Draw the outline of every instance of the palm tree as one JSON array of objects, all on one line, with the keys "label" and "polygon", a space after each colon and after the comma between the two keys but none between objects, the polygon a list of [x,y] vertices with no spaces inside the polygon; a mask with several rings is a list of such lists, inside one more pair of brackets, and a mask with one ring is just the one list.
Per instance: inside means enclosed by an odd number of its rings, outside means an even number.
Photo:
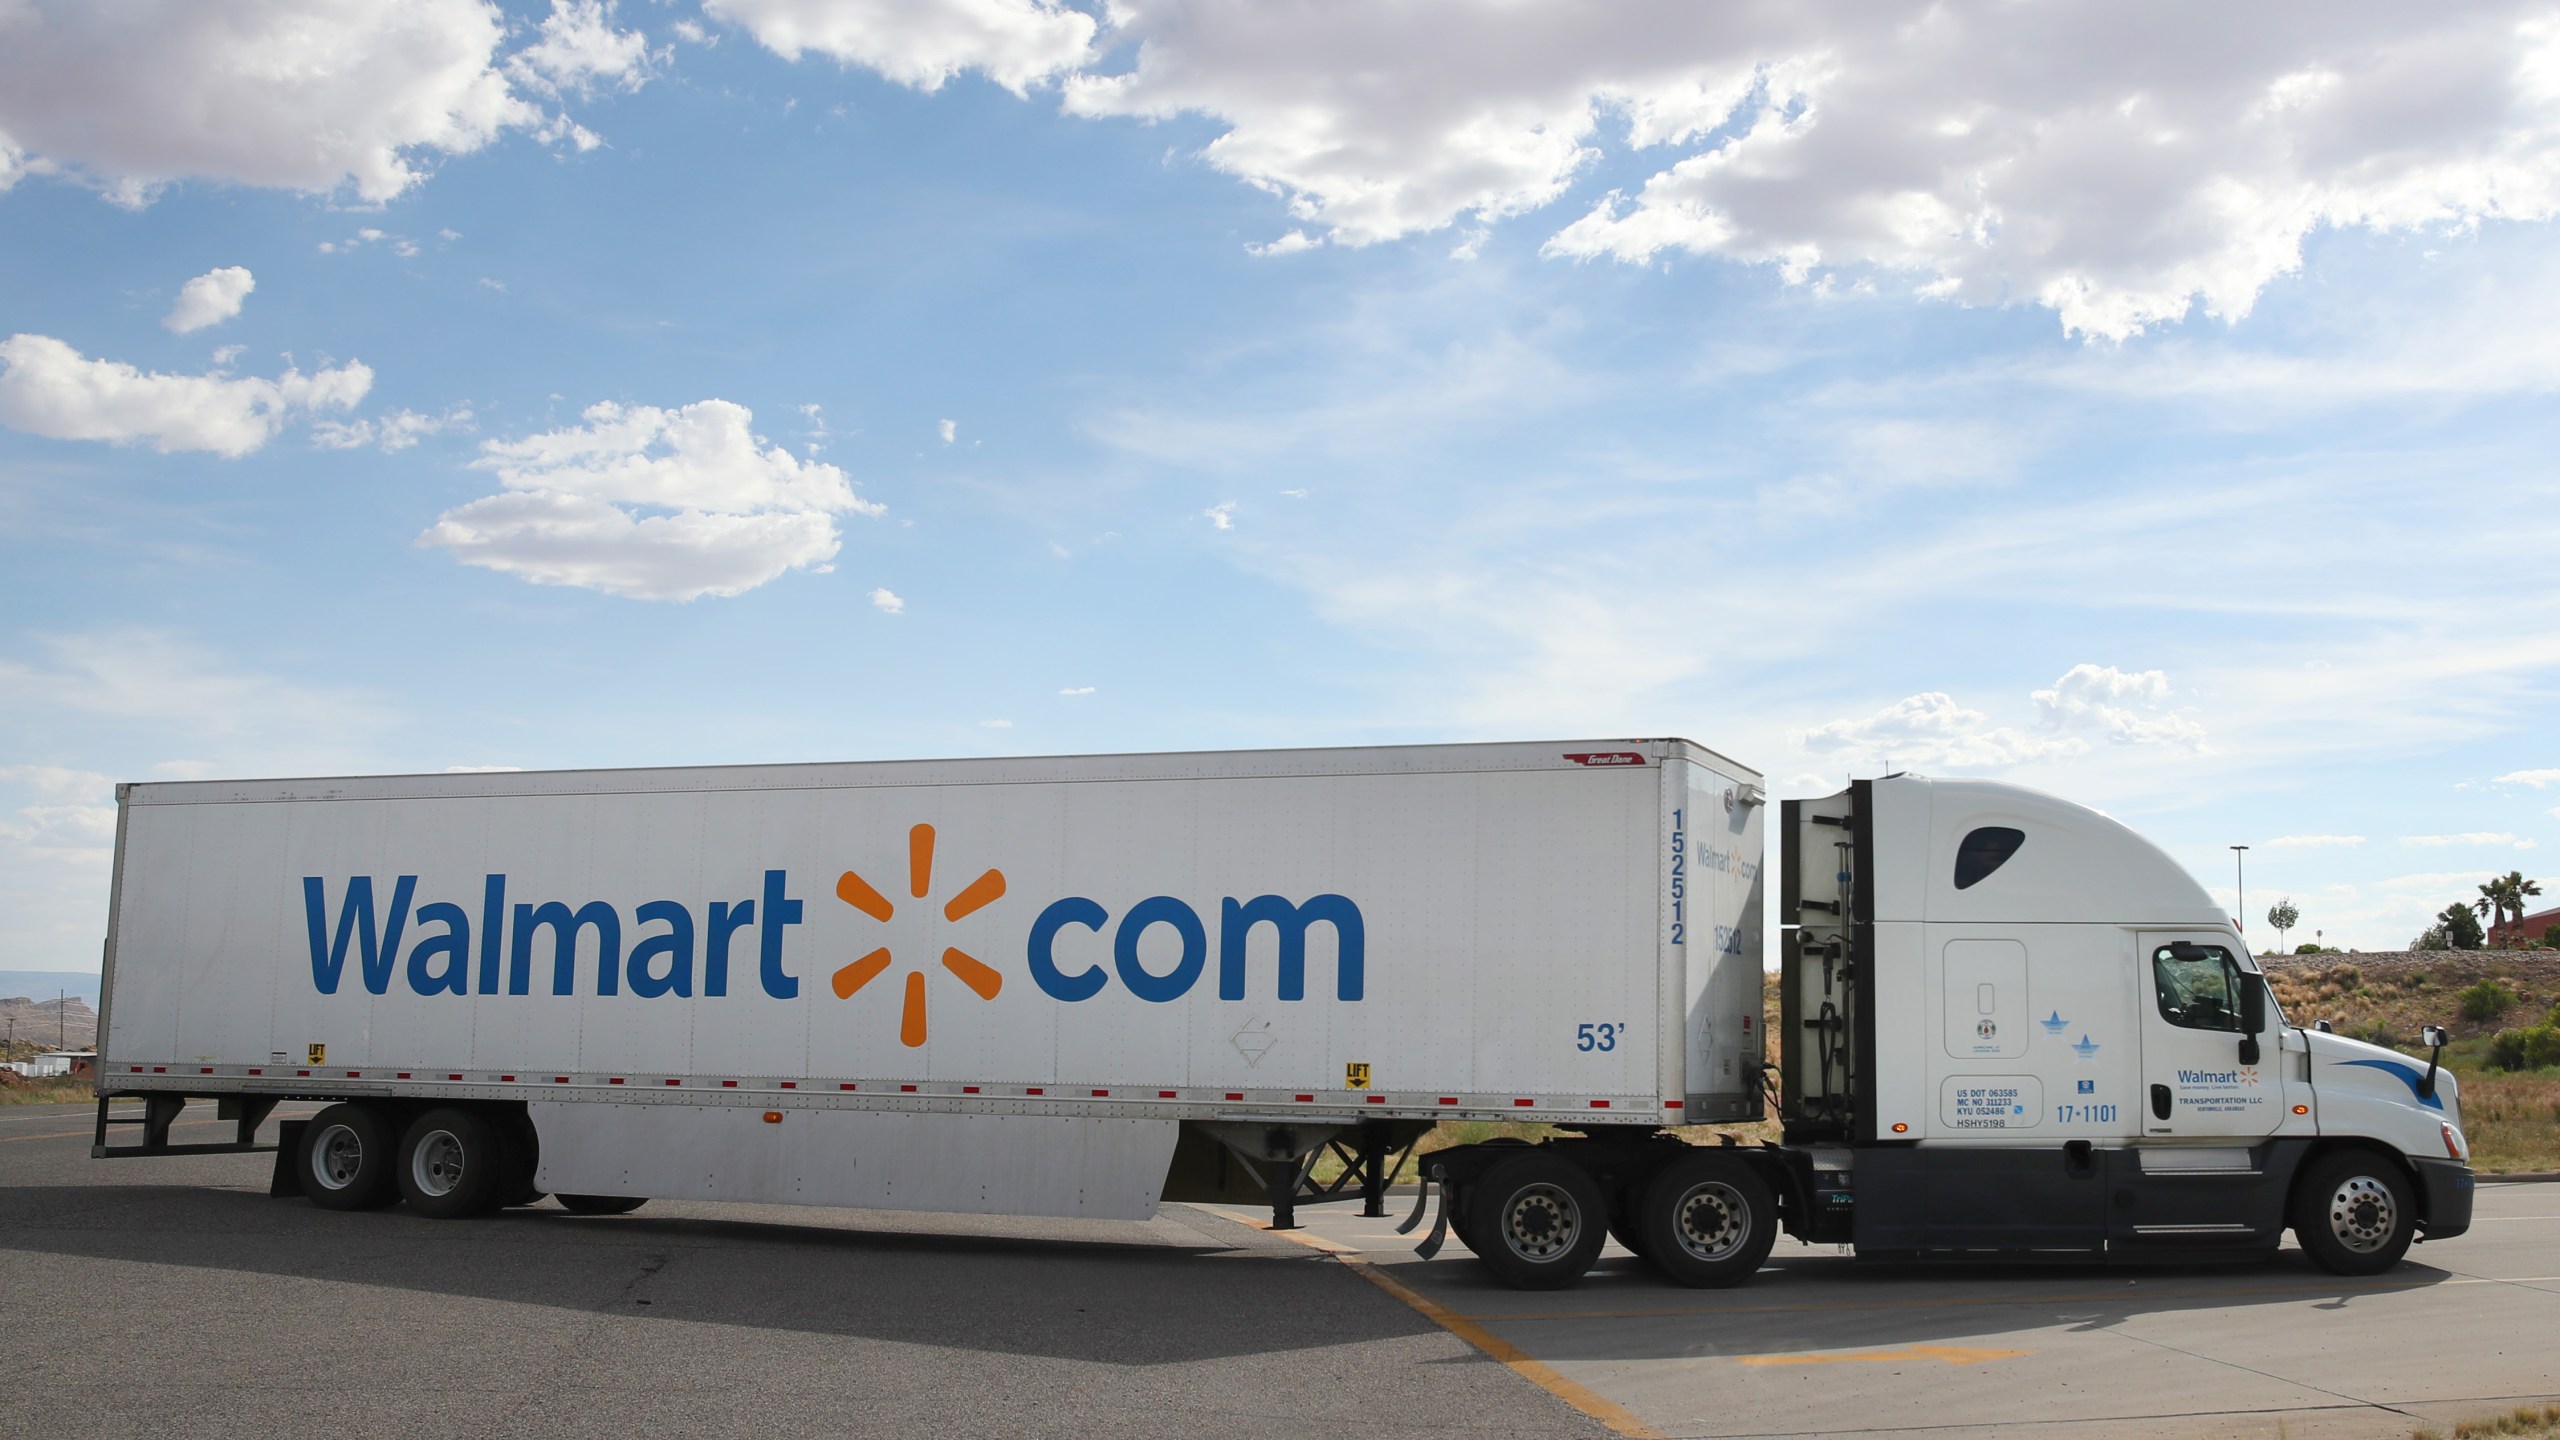
[{"label": "palm tree", "polygon": [[2517,929],[2508,936],[2510,944],[2520,935],[2528,898],[2543,894],[2538,882],[2526,879],[2518,869],[2499,881],[2505,892],[2505,898],[2515,917]]},{"label": "palm tree", "polygon": [[2488,920],[2490,929],[2494,931],[2503,924],[2507,908],[2507,898],[2504,878],[2500,877],[2478,885],[2479,898],[2471,903],[2470,907],[2475,914]]}]

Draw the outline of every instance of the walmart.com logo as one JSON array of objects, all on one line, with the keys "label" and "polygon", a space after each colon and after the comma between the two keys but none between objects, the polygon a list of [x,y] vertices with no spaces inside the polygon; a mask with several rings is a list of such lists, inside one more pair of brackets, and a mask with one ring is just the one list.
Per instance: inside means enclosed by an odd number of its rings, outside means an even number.
[{"label": "walmart.com logo", "polygon": [[[924,1046],[928,1035],[926,979],[921,969],[910,969],[905,976],[899,1038],[909,1049]],[[946,947],[939,964],[985,1001],[995,999],[1003,985],[1001,973],[956,947]],[[1006,883],[1001,871],[990,867],[944,904],[945,921],[958,922],[1005,895]],[[931,889],[936,832],[930,824],[913,825],[909,834],[909,889],[913,898],[924,899]],[[880,922],[888,922],[896,912],[893,903],[855,871],[846,870],[835,885],[838,899]],[[836,971],[831,985],[838,998],[849,999],[893,964],[892,951],[884,945]]]},{"label": "walmart.com logo", "polygon": [[[486,874],[477,915],[452,900],[419,896],[419,875],[396,875],[383,906],[372,875],[348,876],[333,915],[325,876],[301,877],[313,990],[331,996],[351,977],[372,995],[383,996],[403,977],[414,995],[530,997],[546,972],[548,994],[672,1001],[730,998],[733,967],[749,972],[754,993],[779,1002],[799,998],[802,980],[785,941],[804,923],[804,907],[783,867],[763,868],[760,887],[737,899],[558,900],[510,901],[507,873]],[[1359,1004],[1366,995],[1366,925],[1360,906],[1347,895],[1324,891],[1299,899],[1268,893],[1223,896],[1207,914],[1177,895],[1155,894],[1128,904],[1117,916],[1093,897],[1069,894],[1040,909],[1020,942],[1029,981],[1048,998],[1071,1004],[1091,1000],[1114,988],[1147,1005],[1178,1002],[1207,980],[1219,1002],[1248,1002],[1258,933],[1268,931],[1266,995],[1285,1004],[1308,1000],[1310,971],[1331,960],[1334,1001]],[[909,1049],[926,1044],[928,981],[923,960],[915,956],[904,978],[899,1036]],[[1006,896],[1006,876],[990,866],[942,904],[945,922],[958,923]],[[983,1001],[1002,991],[1005,975],[978,957],[946,944],[937,963]],[[898,962],[885,943],[832,972],[833,993],[849,1000]],[[848,869],[836,880],[836,897],[875,922],[890,922],[897,906],[864,876]],[[932,891],[936,830],[916,823],[908,834],[908,890],[920,902]]]}]

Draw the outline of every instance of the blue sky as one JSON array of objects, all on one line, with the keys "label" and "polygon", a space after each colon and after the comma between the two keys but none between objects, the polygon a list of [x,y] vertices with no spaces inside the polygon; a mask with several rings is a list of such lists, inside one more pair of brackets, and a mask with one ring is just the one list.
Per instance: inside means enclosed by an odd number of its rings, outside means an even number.
[{"label": "blue sky", "polygon": [[1879,28],[1853,7],[1672,7],[1058,5],[1016,0],[332,4],[258,0],[128,9],[0,1],[0,627],[0,967],[96,968],[115,781],[180,776],[589,766],[1681,733],[1765,770],[1782,796],[1893,768],[2019,779],[2124,817],[2228,892],[2231,843],[2249,843],[2251,931],[2283,893],[2334,943],[2396,948],[2445,903],[2560,844],[2560,585],[2553,391],[2560,374],[2560,20],[2551,6],[2340,7],[2312,20],[2168,7],[2134,35],[2105,7],[1931,7]]}]

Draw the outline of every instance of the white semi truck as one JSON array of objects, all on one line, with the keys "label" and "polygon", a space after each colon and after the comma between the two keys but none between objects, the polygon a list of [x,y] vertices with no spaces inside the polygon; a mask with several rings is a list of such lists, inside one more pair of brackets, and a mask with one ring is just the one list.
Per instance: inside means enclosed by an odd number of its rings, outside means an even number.
[{"label": "white semi truck", "polygon": [[[1421,1136],[1442,1120],[1547,1121],[1562,1138],[1452,1146],[1421,1157],[1426,1208],[1510,1285],[1550,1288],[1578,1279],[1611,1233],[1677,1283],[1727,1285],[1757,1269],[1780,1231],[1873,1255],[2178,1261],[2271,1256],[2286,1227],[2329,1269],[2367,1274],[2468,1225],[2472,1187],[2452,1076],[2389,1050],[2288,1025],[2219,907],[2164,854],[2106,816],[2013,786],[1892,776],[1782,808],[1780,1062],[1763,1032],[1763,793],[1757,773],[1680,739],[122,785],[102,1018],[97,1156],[277,1150],[276,1188],[340,1210],[398,1203],[456,1218],[553,1195],[572,1210],[613,1213],[661,1197],[1052,1216],[1147,1217],[1163,1200],[1267,1201],[1284,1227],[1297,1204],[1359,1193],[1374,1214]],[[1671,1129],[1761,1120],[1775,1098],[1783,1143],[1692,1145]],[[189,1099],[212,1099],[237,1131],[223,1144],[172,1144],[170,1128]],[[327,1103],[262,1148],[259,1126],[283,1100]],[[142,1097],[139,1144],[109,1144],[115,1096]]]}]

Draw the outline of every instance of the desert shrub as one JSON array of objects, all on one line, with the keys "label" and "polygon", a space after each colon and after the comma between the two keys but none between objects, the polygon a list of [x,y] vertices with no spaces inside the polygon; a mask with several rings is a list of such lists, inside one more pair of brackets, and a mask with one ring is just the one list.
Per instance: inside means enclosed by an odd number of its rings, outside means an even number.
[{"label": "desert shrub", "polygon": [[2518,1002],[2513,990],[2494,979],[2483,979],[2460,992],[2458,998],[2461,1012],[2465,1018],[2474,1021],[2488,1021],[2504,1014]]},{"label": "desert shrub", "polygon": [[2352,1038],[2388,1048],[2396,1046],[2399,1042],[2388,1026],[2378,1019],[2348,1028],[2345,1033]]},{"label": "desert shrub", "polygon": [[2488,1062],[2492,1068],[2513,1071],[2560,1067],[2560,1027],[2547,1023],[2539,1026],[2503,1030],[2490,1037]]}]

